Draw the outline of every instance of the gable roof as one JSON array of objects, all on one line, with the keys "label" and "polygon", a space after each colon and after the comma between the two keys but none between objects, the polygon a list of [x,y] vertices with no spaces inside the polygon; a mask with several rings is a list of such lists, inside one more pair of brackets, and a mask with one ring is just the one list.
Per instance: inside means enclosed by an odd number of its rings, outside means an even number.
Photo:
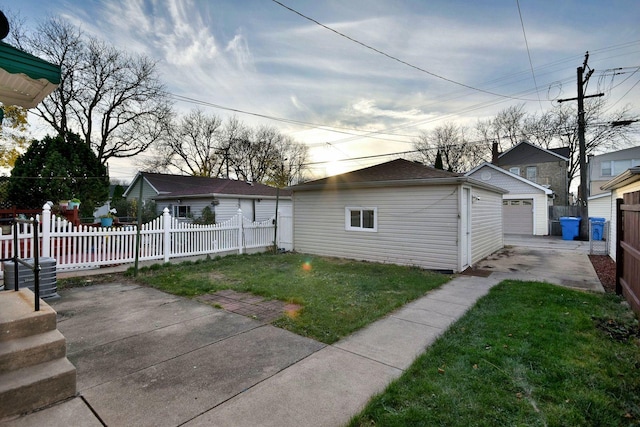
[{"label": "gable roof", "polygon": [[[141,175],[157,194],[153,199],[163,199],[181,197],[191,198],[202,197],[210,197],[224,195],[244,196],[253,197],[276,197],[277,188],[258,183],[251,183],[243,181],[219,178],[201,177],[193,176],[151,173],[139,173],[124,193],[125,197],[133,187],[135,187]],[[291,195],[290,190],[280,190],[280,197],[286,197]]]},{"label": "gable roof", "polygon": [[506,191],[494,186],[480,182],[457,173],[453,173],[403,159],[398,159],[358,170],[303,183],[290,188],[294,191],[302,191],[322,189],[356,188],[390,186],[395,185],[427,185],[468,183],[494,191],[505,193]]},{"label": "gable roof", "polygon": [[601,190],[612,190],[620,188],[638,181],[640,181],[640,166],[636,166],[626,170],[626,171],[615,177],[600,187]]},{"label": "gable roof", "polygon": [[548,150],[525,141],[523,141],[498,156],[497,165],[512,165],[550,162],[559,160],[568,161],[569,158],[559,153],[563,151],[568,151],[569,147],[564,147],[557,149]]},{"label": "gable roof", "polygon": [[553,194],[553,191],[549,189],[518,175],[514,174],[507,170],[499,167],[488,162],[485,162],[466,173],[465,176],[470,176],[476,172],[484,167],[490,168],[497,172],[513,178],[542,191],[547,195]]}]

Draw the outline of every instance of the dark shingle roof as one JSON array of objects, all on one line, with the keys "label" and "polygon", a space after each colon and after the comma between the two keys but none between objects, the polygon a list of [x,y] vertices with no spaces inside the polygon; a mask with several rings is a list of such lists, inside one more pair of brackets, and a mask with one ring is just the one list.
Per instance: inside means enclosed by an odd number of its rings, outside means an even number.
[{"label": "dark shingle roof", "polygon": [[[216,178],[189,176],[164,174],[150,173],[144,173],[144,178],[159,192],[158,197],[177,197],[218,194],[225,194],[243,196],[276,196],[277,189],[260,183],[249,183],[244,181]],[[281,190],[280,196],[288,196],[292,193],[287,190]]]},{"label": "dark shingle roof", "polygon": [[304,188],[306,186],[313,186],[346,184],[353,183],[400,181],[423,179],[452,178],[463,176],[459,174],[433,168],[417,162],[414,162],[403,159],[397,159],[388,162],[346,173],[308,182],[295,186],[294,189]]},{"label": "dark shingle roof", "polygon": [[[500,166],[511,165],[517,165],[539,163],[554,162],[560,160],[568,160],[567,156],[564,156],[560,151],[548,150],[525,141],[524,141],[504,152],[499,155],[497,164]],[[565,148],[557,149],[558,150],[562,150]]]}]

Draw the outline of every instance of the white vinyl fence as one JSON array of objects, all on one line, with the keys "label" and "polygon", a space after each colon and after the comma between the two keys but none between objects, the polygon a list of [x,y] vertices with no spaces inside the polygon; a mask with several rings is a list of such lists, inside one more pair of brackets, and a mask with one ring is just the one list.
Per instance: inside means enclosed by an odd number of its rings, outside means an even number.
[{"label": "white vinyl fence", "polygon": [[[141,226],[139,261],[156,260],[167,262],[173,258],[222,253],[244,253],[246,249],[266,248],[273,245],[275,229],[274,218],[260,222],[253,222],[244,217],[240,208],[234,217],[220,224],[208,225],[199,225],[180,221],[170,215],[169,211],[166,207],[161,216]],[[93,225],[84,225],[76,226],[61,217],[52,217],[49,205],[43,207],[42,215],[37,215],[40,241],[40,256],[55,258],[57,263],[57,270],[88,269],[112,265],[131,263],[135,261],[137,234],[137,225],[126,225],[115,227],[101,227]],[[19,225],[18,237],[19,257],[26,258],[33,258],[33,225]],[[278,247],[291,251],[292,221],[286,216],[282,224],[278,224]],[[6,227],[0,237],[0,258],[9,258],[13,256],[13,227]]]}]

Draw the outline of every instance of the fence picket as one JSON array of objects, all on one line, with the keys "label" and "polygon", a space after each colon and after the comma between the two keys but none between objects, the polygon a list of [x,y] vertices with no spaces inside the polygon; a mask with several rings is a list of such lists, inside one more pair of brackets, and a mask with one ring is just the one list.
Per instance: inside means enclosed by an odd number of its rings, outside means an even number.
[{"label": "fence picket", "polygon": [[[209,225],[192,224],[180,221],[170,215],[169,210],[165,208],[161,216],[141,226],[140,260],[162,260],[166,263],[172,258],[211,254],[236,252],[241,254],[247,249],[273,246],[274,232],[274,218],[259,222],[253,222],[243,217],[241,209],[233,217],[221,223]],[[51,214],[49,205],[45,203],[41,215],[36,215],[39,220],[40,248],[40,256],[55,258],[57,270],[92,269],[107,265],[133,263],[135,257],[137,226],[129,225],[118,227],[102,227],[90,225],[75,226],[65,219]],[[34,253],[33,237],[34,233],[33,225],[25,224],[18,228],[18,244],[21,257],[33,257]],[[13,227],[11,233],[0,235],[0,256],[7,258],[13,256]],[[289,236],[292,232],[281,225],[278,227],[279,235]]]}]

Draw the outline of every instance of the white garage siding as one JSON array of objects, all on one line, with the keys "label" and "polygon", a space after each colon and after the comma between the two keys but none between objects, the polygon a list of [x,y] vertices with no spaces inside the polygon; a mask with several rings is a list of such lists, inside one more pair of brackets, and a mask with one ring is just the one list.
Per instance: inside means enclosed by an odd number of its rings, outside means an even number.
[{"label": "white garage siding", "polygon": [[499,168],[490,164],[485,164],[466,175],[478,180],[504,189],[509,192],[502,197],[506,200],[514,200],[533,199],[533,235],[549,235],[548,218],[548,198],[546,193],[550,191],[521,177],[516,176],[505,170]]},{"label": "white garage siding", "polygon": [[503,233],[502,208],[502,195],[482,189],[472,188],[472,263],[474,264],[494,252],[500,249],[504,246]]},{"label": "white garage siding", "polygon": [[[319,191],[294,191],[294,249],[298,252],[378,262],[417,266],[428,269],[458,271],[458,211],[459,185],[423,187],[419,186],[331,190]],[[345,231],[345,207],[356,207],[377,208],[377,232]]]},{"label": "white garage siding", "polygon": [[611,193],[609,192],[590,197],[588,201],[588,211],[589,217],[597,217],[604,218],[608,221],[612,220],[611,219]]}]

